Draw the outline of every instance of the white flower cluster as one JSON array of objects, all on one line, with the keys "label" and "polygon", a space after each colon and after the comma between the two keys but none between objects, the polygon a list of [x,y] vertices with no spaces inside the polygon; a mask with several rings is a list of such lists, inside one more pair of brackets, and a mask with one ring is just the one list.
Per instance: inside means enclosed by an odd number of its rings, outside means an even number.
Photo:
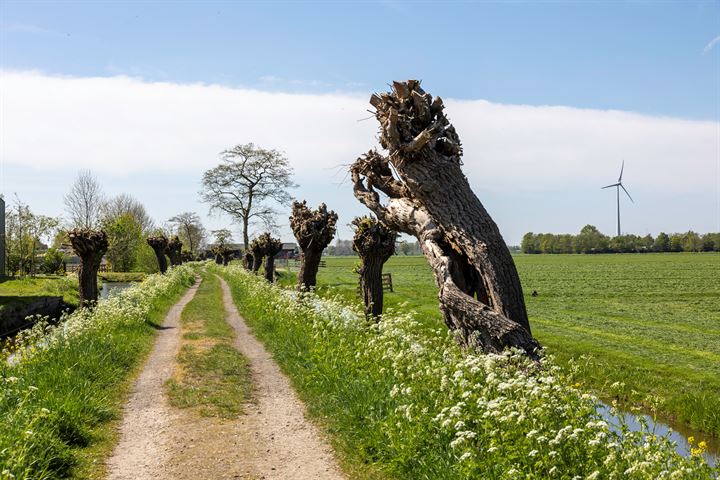
[{"label": "white flower cluster", "polygon": [[337,376],[359,382],[361,376],[367,380],[368,388],[387,388],[381,398],[388,408],[372,407],[373,412],[384,411],[386,416],[377,423],[388,456],[411,459],[430,455],[430,449],[449,463],[457,478],[566,478],[597,479],[718,478],[718,469],[712,469],[698,456],[686,458],[677,453],[673,443],[648,431],[631,432],[625,424],[615,431],[599,416],[597,399],[586,393],[547,357],[535,366],[521,351],[507,351],[499,355],[463,351],[454,341],[454,333],[420,324],[409,312],[387,311],[379,323],[367,322],[359,308],[348,307],[338,299],[324,299],[311,294],[285,291],[250,274],[240,267],[230,266],[222,273],[244,292],[243,296],[261,302],[272,318],[294,332],[305,332],[310,327],[313,361],[340,366],[353,362],[353,372],[336,371]]}]

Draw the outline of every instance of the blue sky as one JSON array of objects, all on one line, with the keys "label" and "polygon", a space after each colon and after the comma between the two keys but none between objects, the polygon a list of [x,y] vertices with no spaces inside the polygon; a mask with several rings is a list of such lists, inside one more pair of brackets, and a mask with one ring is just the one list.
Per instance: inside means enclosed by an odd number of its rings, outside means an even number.
[{"label": "blue sky", "polygon": [[[148,86],[158,82],[171,86],[216,84],[239,91],[279,92],[366,99],[370,92],[383,90],[392,79],[420,78],[431,93],[460,101],[483,100],[495,105],[568,107],[579,112],[633,111],[657,126],[657,117],[694,122],[706,132],[720,121],[720,46],[712,43],[720,34],[720,2],[364,2],[14,2],[5,0],[0,3],[0,67],[5,78],[20,71],[47,80],[130,77]],[[637,184],[637,176],[651,164],[631,157],[650,156],[648,152],[610,151],[606,166],[598,170],[600,184],[612,182],[624,154],[628,163],[628,187],[636,180],[636,220],[628,209],[628,230],[639,233],[691,228],[701,231],[720,228],[719,164],[720,133],[701,136],[706,147],[696,158],[668,158],[656,168],[690,168],[715,181],[693,188],[691,176],[682,190],[668,189],[663,180]],[[586,223],[595,223],[608,233],[612,233],[614,206],[604,193],[587,189],[581,171],[566,185],[533,188],[534,174],[518,172],[517,195],[509,195],[500,173],[490,187],[478,172],[476,189],[492,214],[494,205],[501,229],[513,243],[527,230],[576,231]],[[20,134],[0,133],[4,178],[1,185],[7,198],[14,192],[54,214],[63,191],[50,188],[32,194],[32,178],[49,174],[67,184],[73,177],[36,158],[44,153],[21,155]],[[200,173],[218,159],[209,155],[201,162],[188,166],[168,189],[183,189],[193,196]],[[96,162],[88,164],[108,187],[133,192],[136,183]],[[254,135],[267,138],[266,145],[294,153],[307,166],[300,147],[260,131]],[[548,207],[546,219],[519,213],[528,200],[536,204],[541,197]],[[32,81],[8,83],[7,98],[23,85],[23,95],[33,98]],[[297,196],[315,197],[319,191],[312,176],[302,184]],[[337,202],[352,214],[363,212],[344,191]],[[256,140],[239,131],[227,135],[225,146]],[[206,208],[193,200],[179,199],[174,206],[206,213]],[[343,152],[338,146],[338,165],[348,163],[363,150]],[[139,155],[154,141],[151,136],[135,139]],[[16,111],[0,105],[3,122],[14,122]],[[154,208],[159,221],[174,214],[166,206]],[[78,155],[75,142],[56,145]],[[517,118],[511,125],[524,124],[522,112],[510,109]],[[557,138],[558,155],[567,154],[562,137]],[[670,150],[678,146],[693,136],[682,133]],[[36,114],[45,118],[51,106],[46,103]],[[570,163],[553,167],[562,172],[576,168]],[[578,148],[566,158],[588,156]],[[529,141],[528,131],[518,135],[518,142]],[[359,108],[352,118],[359,119],[368,114]],[[637,125],[632,116],[625,116],[626,125]],[[137,116],[154,115],[137,107]],[[694,207],[699,202],[710,207],[703,211]],[[218,226],[223,219],[207,219]],[[124,83],[116,88],[136,88]]]}]

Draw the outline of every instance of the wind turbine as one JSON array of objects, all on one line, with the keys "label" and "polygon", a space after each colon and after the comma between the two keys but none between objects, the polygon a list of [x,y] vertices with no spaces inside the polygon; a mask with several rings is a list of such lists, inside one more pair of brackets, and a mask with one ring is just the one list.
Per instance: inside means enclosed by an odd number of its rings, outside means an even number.
[{"label": "wind turbine", "polygon": [[602,189],[616,187],[617,201],[617,235],[620,236],[621,234],[620,219],[620,198],[619,191],[621,187],[633,203],[635,203],[627,190],[622,183],[622,178],[624,167],[624,161],[623,159],[620,175],[618,179],[618,182],[601,188]]}]

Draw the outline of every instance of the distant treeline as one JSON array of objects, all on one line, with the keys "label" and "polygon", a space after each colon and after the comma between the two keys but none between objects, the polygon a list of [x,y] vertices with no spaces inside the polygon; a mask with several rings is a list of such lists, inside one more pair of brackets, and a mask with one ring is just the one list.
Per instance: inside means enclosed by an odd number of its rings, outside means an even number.
[{"label": "distant treeline", "polygon": [[561,254],[570,253],[634,253],[657,252],[699,252],[720,251],[720,233],[707,233],[702,235],[692,231],[681,233],[667,234],[663,232],[654,237],[650,234],[642,236],[630,234],[612,237],[602,234],[594,225],[586,225],[578,235],[541,233],[537,234],[530,232],[524,235],[520,248],[522,252],[530,254],[549,253]]}]

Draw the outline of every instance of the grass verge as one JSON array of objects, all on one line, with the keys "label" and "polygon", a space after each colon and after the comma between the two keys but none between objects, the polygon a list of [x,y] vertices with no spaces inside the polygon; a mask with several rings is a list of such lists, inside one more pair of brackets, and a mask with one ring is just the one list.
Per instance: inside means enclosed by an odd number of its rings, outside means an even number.
[{"label": "grass verge", "polygon": [[[720,268],[720,254],[667,254],[545,255],[514,255],[526,296],[526,303],[533,333],[562,367],[581,369],[582,383],[608,402],[616,399],[627,409],[638,406],[644,409],[657,408],[661,418],[680,428],[682,424],[720,437],[720,286],[716,275]],[[424,257],[394,256],[387,262],[384,271],[392,273],[395,291],[385,293],[385,307],[392,309],[415,311],[418,322],[432,329],[444,327],[438,307],[437,290],[429,267]],[[362,301],[356,296],[357,276],[351,271],[357,257],[329,257],[318,275],[318,295],[326,297],[340,295],[347,304],[358,304]],[[283,274],[281,282],[294,284],[294,274]]]},{"label": "grass verge", "polygon": [[548,358],[539,370],[521,354],[485,355],[460,350],[445,327],[434,329],[406,312],[389,311],[380,323],[366,323],[360,310],[348,308],[346,303],[305,295],[301,299],[236,266],[224,267],[211,266],[209,270],[221,272],[230,284],[236,304],[251,327],[289,377],[313,417],[321,419],[351,478],[389,477],[435,479],[585,478],[596,479],[717,478],[720,470],[709,468],[700,457],[700,445],[690,459],[680,456],[667,439],[647,430],[631,431],[624,423],[614,430],[599,416],[595,397],[581,391],[579,380],[573,372],[565,373]]},{"label": "grass verge", "polygon": [[93,312],[79,311],[71,315],[59,326],[36,325],[23,340],[19,360],[10,361],[5,357],[0,358],[0,464],[0,478],[54,479],[59,478],[93,478],[101,476],[103,459],[111,450],[115,439],[114,424],[120,417],[123,403],[133,376],[151,348],[158,326],[169,309],[192,283],[194,275],[190,268],[181,267],[164,276],[151,276],[142,284],[100,304]]},{"label": "grass verge", "polygon": [[233,347],[234,330],[226,321],[219,281],[215,275],[203,273],[203,280],[193,300],[187,305],[182,314],[182,345],[178,360],[178,367],[166,385],[170,403],[174,406],[182,408],[195,408],[201,416],[215,416],[225,418],[234,418],[243,413],[243,408],[251,397],[252,383],[247,359]]}]

